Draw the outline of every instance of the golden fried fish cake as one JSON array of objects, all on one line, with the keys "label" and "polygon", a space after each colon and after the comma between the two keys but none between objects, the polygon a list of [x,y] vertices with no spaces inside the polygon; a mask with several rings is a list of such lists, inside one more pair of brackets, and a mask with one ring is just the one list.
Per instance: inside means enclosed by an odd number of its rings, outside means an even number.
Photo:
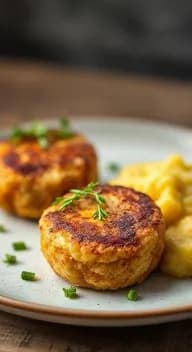
[{"label": "golden fried fish cake", "polygon": [[[132,189],[119,186],[104,185],[95,188],[106,200],[104,207],[108,215],[106,219],[100,220],[92,218],[96,208],[96,204],[94,199],[90,195],[80,199],[64,209],[63,210],[59,204],[49,207],[43,214],[40,220],[41,246],[44,255],[51,266],[56,273],[74,285],[101,290],[111,289],[112,290],[136,284],[144,280],[157,266],[160,260],[164,247],[164,220],[160,210],[148,196],[142,193],[137,192]],[[65,199],[71,194],[66,194],[63,199]]]},{"label": "golden fried fish cake", "polygon": [[70,139],[59,139],[54,136],[54,131],[52,131],[52,137],[48,148],[44,149],[39,145],[38,141],[33,138],[22,138],[18,143],[10,139],[5,139],[0,142],[0,206],[6,210],[22,217],[31,218],[39,218],[44,210],[52,203],[56,196],[63,194],[73,187],[81,187],[85,185],[89,182],[97,179],[97,160],[95,151],[93,147],[83,136],[75,134]]}]

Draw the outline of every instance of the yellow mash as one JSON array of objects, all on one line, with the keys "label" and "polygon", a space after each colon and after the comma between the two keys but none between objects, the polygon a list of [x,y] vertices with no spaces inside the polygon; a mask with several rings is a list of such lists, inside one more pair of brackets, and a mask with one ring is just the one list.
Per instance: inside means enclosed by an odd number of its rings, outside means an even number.
[{"label": "yellow mash", "polygon": [[116,179],[112,180],[109,184],[131,187],[137,190],[148,194],[156,203],[160,207],[165,219],[167,226],[165,237],[166,244],[165,251],[161,266],[161,269],[165,272],[174,276],[181,277],[188,277],[192,276],[192,165],[187,164],[180,155],[172,155],[164,160],[159,162],[141,163],[123,167]]}]

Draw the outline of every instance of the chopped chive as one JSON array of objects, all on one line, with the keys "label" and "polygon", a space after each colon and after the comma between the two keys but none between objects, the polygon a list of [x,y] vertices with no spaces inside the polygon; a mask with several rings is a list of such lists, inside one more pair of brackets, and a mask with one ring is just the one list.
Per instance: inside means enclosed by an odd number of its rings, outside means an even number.
[{"label": "chopped chive", "polygon": [[128,291],[127,298],[128,300],[133,301],[137,301],[138,299],[138,293],[135,289],[131,289]]},{"label": "chopped chive", "polygon": [[22,271],[21,274],[21,276],[22,280],[29,281],[34,281],[36,280],[35,273],[26,271]]},{"label": "chopped chive", "polygon": [[25,243],[25,242],[20,241],[18,242],[14,242],[12,245],[15,251],[16,250],[26,250],[27,248],[26,244]]},{"label": "chopped chive", "polygon": [[8,264],[12,265],[17,263],[17,260],[15,255],[5,254],[5,258],[3,262]]},{"label": "chopped chive", "polygon": [[109,171],[114,173],[119,171],[120,169],[120,165],[119,164],[114,162],[110,162],[108,165],[108,169]]},{"label": "chopped chive", "polygon": [[2,233],[6,232],[6,230],[3,224],[0,224],[0,233]]},{"label": "chopped chive", "polygon": [[63,290],[65,297],[72,299],[77,298],[78,296],[76,291],[76,287],[72,286],[68,288],[63,288]]}]

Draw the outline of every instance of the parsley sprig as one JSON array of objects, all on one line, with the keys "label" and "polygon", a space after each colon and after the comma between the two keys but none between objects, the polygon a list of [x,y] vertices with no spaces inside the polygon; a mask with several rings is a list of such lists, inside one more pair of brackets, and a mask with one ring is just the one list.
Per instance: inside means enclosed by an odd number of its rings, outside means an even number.
[{"label": "parsley sprig", "polygon": [[97,209],[96,210],[93,214],[93,218],[95,219],[102,220],[106,219],[108,217],[108,213],[106,211],[103,207],[103,206],[106,202],[105,198],[96,191],[95,192],[95,188],[98,184],[98,182],[92,182],[87,185],[84,189],[72,189],[69,191],[73,194],[72,195],[66,198],[61,197],[57,197],[53,204],[55,205],[59,204],[60,205],[60,209],[63,209],[74,203],[76,201],[83,197],[90,196],[94,198],[97,205]]},{"label": "parsley sprig", "polygon": [[[36,139],[38,143],[41,147],[43,149],[47,148],[49,146],[49,142],[50,130],[43,124],[39,122],[35,122],[27,129],[23,129],[20,127],[16,127],[12,129],[11,134],[11,139],[14,141],[18,142],[22,140],[24,138],[32,138]],[[60,119],[60,125],[57,131],[56,136],[59,138],[64,139],[71,138],[74,134],[71,129],[69,121],[65,118],[61,118],[63,119]]]}]

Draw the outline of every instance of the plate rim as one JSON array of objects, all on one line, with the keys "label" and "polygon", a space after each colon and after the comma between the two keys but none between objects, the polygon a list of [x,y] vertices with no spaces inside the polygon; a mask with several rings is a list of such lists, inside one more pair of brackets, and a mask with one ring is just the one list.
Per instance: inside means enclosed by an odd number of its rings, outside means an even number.
[{"label": "plate rim", "polygon": [[[0,308],[8,308],[36,314],[42,314],[50,316],[78,318],[95,319],[114,319],[123,320],[128,319],[130,320],[160,317],[167,317],[180,314],[192,313],[192,304],[183,306],[177,306],[170,308],[136,311],[138,312],[130,311],[124,311],[126,312],[104,310],[100,311],[96,310],[72,309],[51,306],[19,300],[0,295]],[[192,134],[192,130],[190,127],[177,124],[174,124],[163,121],[155,121],[149,118],[113,116],[91,115],[81,116],[72,115],[69,117],[72,122],[79,122],[84,121],[105,123],[110,121],[114,122],[129,123],[127,122],[134,123],[149,124],[155,127],[165,128],[176,133],[183,133]],[[41,120],[51,124],[56,122],[50,118],[46,118]],[[20,125],[30,124],[30,121],[21,121]],[[6,133],[10,128],[4,127],[1,131]],[[90,116],[92,120],[88,120]]]},{"label": "plate rim", "polygon": [[144,310],[141,312],[132,312],[128,311],[124,312],[114,311],[108,311],[104,310],[100,311],[94,310],[90,310],[86,311],[85,309],[68,309],[57,307],[57,308],[41,304],[26,302],[19,300],[2,296],[0,296],[0,304],[6,308],[18,309],[25,312],[26,311],[37,314],[44,314],[49,316],[66,317],[76,318],[97,319],[102,319],[106,320],[111,318],[112,319],[124,320],[126,319],[133,320],[138,319],[142,319],[156,317],[167,317],[180,314],[188,313],[192,313],[192,305],[181,306],[163,309]]}]

